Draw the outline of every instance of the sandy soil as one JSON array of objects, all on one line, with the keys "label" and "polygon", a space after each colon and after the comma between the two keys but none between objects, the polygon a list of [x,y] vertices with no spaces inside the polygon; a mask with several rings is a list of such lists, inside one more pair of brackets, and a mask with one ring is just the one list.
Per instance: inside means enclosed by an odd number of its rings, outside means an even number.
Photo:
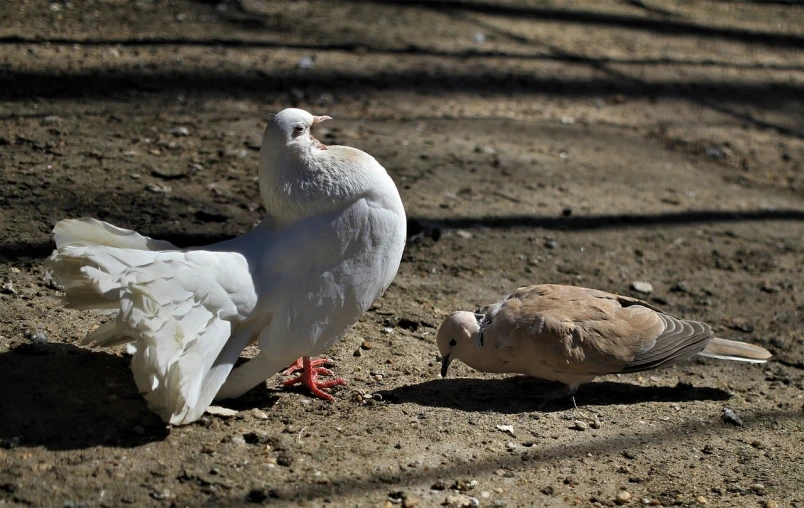
[{"label": "sandy soil", "polygon": [[[804,170],[804,8],[785,1],[401,1],[204,1],[96,0],[48,2],[8,0],[0,15],[0,387],[0,504],[15,506],[234,506],[249,503],[307,506],[520,506],[615,505],[804,506]],[[229,405],[236,417],[209,416],[187,427],[169,428],[147,410],[133,383],[124,350],[97,351],[77,345],[100,318],[60,307],[58,290],[45,280],[42,260],[53,247],[50,230],[59,218],[92,216],[182,245],[200,245],[245,232],[262,217],[256,180],[259,139],[268,113],[293,105],[336,118],[316,131],[324,143],[356,146],[374,155],[397,181],[410,218],[410,236],[398,277],[387,293],[329,353],[336,371],[348,380],[332,404],[278,388],[278,377]],[[611,376],[580,389],[576,410],[565,400],[535,411],[532,395],[545,388],[528,379],[481,374],[458,364],[449,379],[439,379],[435,329],[447,312],[489,303],[519,286],[542,282],[578,284],[646,298],[676,315],[708,321],[721,336],[765,345],[776,357],[765,366],[703,360],[641,375]],[[653,284],[652,295],[638,295],[628,288],[637,279]],[[742,417],[741,427],[720,418],[727,406]]]}]

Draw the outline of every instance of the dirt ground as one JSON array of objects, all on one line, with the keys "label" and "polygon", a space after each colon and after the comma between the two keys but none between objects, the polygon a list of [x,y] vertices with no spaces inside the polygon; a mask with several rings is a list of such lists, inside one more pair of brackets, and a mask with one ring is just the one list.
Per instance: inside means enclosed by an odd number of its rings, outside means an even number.
[{"label": "dirt ground", "polygon": [[[464,1],[386,0],[338,1],[6,0],[0,20],[0,504],[15,506],[236,506],[251,502],[291,506],[612,506],[616,505],[804,507],[804,13],[799,3],[779,1]],[[50,229],[61,218],[91,216],[182,245],[201,245],[243,233],[262,218],[256,178],[259,141],[268,114],[290,105],[335,118],[316,130],[321,141],[358,147],[374,155],[395,178],[410,218],[407,248],[396,281],[347,336],[329,351],[334,370],[349,381],[332,404],[278,388],[279,376],[226,406],[239,412],[232,417],[207,416],[194,425],[170,428],[149,412],[134,385],[124,350],[93,350],[77,345],[101,318],[61,308],[58,289],[46,281],[42,261],[53,247]],[[434,331],[447,312],[489,303],[520,286],[545,282],[577,284],[644,298],[676,315],[710,322],[720,336],[762,344],[776,355],[766,366],[702,360],[640,375],[608,376],[579,390],[576,410],[565,400],[536,411],[532,395],[545,388],[529,379],[478,373],[456,362],[448,379],[441,379]],[[651,282],[650,296],[631,291],[632,281]],[[725,407],[737,412],[742,427],[721,419]]]}]

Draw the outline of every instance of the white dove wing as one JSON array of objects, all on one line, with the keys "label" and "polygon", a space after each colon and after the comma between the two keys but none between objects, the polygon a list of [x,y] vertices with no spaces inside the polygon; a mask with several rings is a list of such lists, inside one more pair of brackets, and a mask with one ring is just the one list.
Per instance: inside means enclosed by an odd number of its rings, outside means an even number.
[{"label": "white dove wing", "polygon": [[[107,347],[129,342],[135,381],[151,409],[166,421],[175,424],[189,423],[200,417],[225,379],[250,336],[245,330],[238,330],[238,325],[256,304],[256,294],[245,256],[232,252],[182,251],[176,250],[158,251],[122,248],[115,245],[147,247],[143,242],[132,244],[132,236],[118,233],[127,231],[99,222],[62,221],[56,228],[58,240],[66,240],[71,243],[60,244],[48,262],[58,281],[65,286],[67,304],[75,308],[98,309],[115,317],[86,337],[85,342]],[[152,246],[166,245],[160,242]]]}]

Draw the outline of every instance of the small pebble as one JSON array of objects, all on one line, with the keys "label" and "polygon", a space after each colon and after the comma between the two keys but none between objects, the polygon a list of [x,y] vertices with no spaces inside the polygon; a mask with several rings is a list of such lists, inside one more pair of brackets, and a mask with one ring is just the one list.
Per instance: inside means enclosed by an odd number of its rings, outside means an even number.
[{"label": "small pebble", "polygon": [[768,500],[765,504],[765,508],[779,508],[779,506],[777,502],[772,500]]},{"label": "small pebble", "polygon": [[617,493],[615,500],[617,504],[626,504],[630,502],[632,497],[630,493],[627,491],[623,490]]},{"label": "small pebble", "polygon": [[575,420],[573,423],[573,427],[575,430],[584,431],[588,429],[588,425],[584,422],[579,420]]},{"label": "small pebble", "polygon": [[512,442],[507,442],[506,445],[505,445],[508,450],[512,450],[516,449],[516,444]]},{"label": "small pebble", "polygon": [[688,293],[690,290],[689,284],[687,282],[683,281],[679,281],[673,286],[672,286],[670,290],[675,292],[679,292]]},{"label": "small pebble", "polygon": [[699,496],[696,498],[696,502],[701,505],[706,505],[708,504],[708,500],[703,496]]},{"label": "small pebble", "polygon": [[315,63],[315,57],[313,56],[306,56],[301,59],[300,59],[298,63],[298,67],[302,69],[308,69],[314,67]]},{"label": "small pebble", "polygon": [[371,350],[373,346],[371,342],[367,341],[365,341],[361,343],[361,348],[365,350]]},{"label": "small pebble", "polygon": [[256,408],[252,410],[252,416],[257,419],[261,420],[265,420],[268,419],[268,415],[263,411]]},{"label": "small pebble", "polygon": [[630,286],[632,290],[645,294],[649,294],[653,292],[653,286],[649,282],[643,281],[633,281]]},{"label": "small pebble", "polygon": [[735,411],[730,408],[724,408],[722,416],[723,423],[731,424],[737,426],[743,426],[743,422],[739,415]]},{"label": "small pebble", "polygon": [[17,293],[11,281],[6,281],[0,288],[0,293],[14,295]]},{"label": "small pebble", "polygon": [[27,332],[26,336],[33,344],[38,345],[43,345],[47,344],[48,340],[47,334],[40,330],[36,330],[33,332]]},{"label": "small pebble", "polygon": [[451,495],[446,497],[442,505],[446,506],[450,508],[471,508],[479,506],[479,501],[475,498],[463,495]]},{"label": "small pebble", "polygon": [[558,245],[557,241],[553,239],[546,239],[544,242],[544,247],[548,249],[555,249],[559,246]]},{"label": "small pebble", "polygon": [[766,487],[762,484],[760,483],[757,483],[749,485],[748,489],[755,492],[764,492],[765,488]]},{"label": "small pebble", "polygon": [[231,409],[218,406],[209,406],[206,411],[209,414],[220,417],[226,418],[235,416],[238,412]]},{"label": "small pebble", "polygon": [[496,425],[497,430],[501,432],[508,433],[512,435],[513,437],[514,433],[514,427],[511,425]]},{"label": "small pebble", "polygon": [[188,128],[183,126],[182,126],[171,129],[170,129],[169,133],[175,136],[182,136],[182,137],[191,135],[190,134],[190,132]]}]

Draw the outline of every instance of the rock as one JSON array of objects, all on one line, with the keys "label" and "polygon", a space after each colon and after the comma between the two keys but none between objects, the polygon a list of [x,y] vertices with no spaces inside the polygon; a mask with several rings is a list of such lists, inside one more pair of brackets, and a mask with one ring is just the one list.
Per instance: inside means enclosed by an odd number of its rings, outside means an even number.
[{"label": "rock", "polygon": [[34,344],[39,346],[44,345],[48,343],[48,338],[46,333],[42,331],[38,329],[32,332],[26,332],[26,338]]},{"label": "rock", "polygon": [[470,239],[474,236],[469,232],[463,229],[459,229],[455,231],[455,234],[459,237],[465,239]]},{"label": "rock", "polygon": [[705,149],[705,154],[710,158],[718,160],[725,158],[731,155],[731,151],[728,147],[710,146]]},{"label": "rock", "polygon": [[502,431],[500,432],[508,433],[513,436],[514,434],[514,429],[512,425],[496,425],[497,430]]},{"label": "rock", "polygon": [[777,502],[772,500],[768,500],[765,504],[765,508],[779,508],[779,506]]},{"label": "rock", "polygon": [[617,493],[615,500],[616,504],[626,504],[630,502],[632,497],[632,496],[628,491],[622,490],[621,491]]},{"label": "rock", "polygon": [[780,293],[782,289],[780,285],[770,283],[766,281],[764,282],[763,282],[760,289],[765,292],[772,294]]},{"label": "rock", "polygon": [[643,281],[632,281],[630,287],[631,289],[640,293],[649,294],[653,292],[653,287],[649,282]]},{"label": "rock", "polygon": [[505,446],[509,451],[514,450],[517,448],[516,444],[512,442],[507,442]]},{"label": "rock", "polygon": [[556,249],[558,246],[557,240],[549,238],[544,240],[544,247],[548,249]]},{"label": "rock", "polygon": [[479,501],[475,498],[464,495],[451,495],[446,497],[442,505],[446,506],[449,508],[471,508],[479,506]]},{"label": "rock", "polygon": [[588,429],[588,425],[584,422],[580,420],[574,420],[572,428],[579,431],[584,431]]},{"label": "rock", "polygon": [[449,489],[455,490],[461,492],[466,492],[471,490],[478,484],[477,480],[466,481],[464,480],[456,480]]},{"label": "rock", "polygon": [[268,419],[268,416],[264,411],[254,408],[251,413],[252,415],[255,419],[264,420]]},{"label": "rock", "polygon": [[747,319],[742,317],[735,317],[726,321],[726,326],[735,330],[747,333],[753,332],[755,328],[753,324]]},{"label": "rock", "polygon": [[146,190],[156,193],[161,193],[166,194],[171,192],[172,188],[168,185],[151,182],[146,185]]},{"label": "rock", "polygon": [[208,414],[224,418],[228,418],[236,416],[239,413],[236,411],[231,409],[218,406],[209,406],[206,411]]},{"label": "rock", "polygon": [[565,477],[563,481],[564,484],[572,486],[580,484],[579,483],[579,481],[576,475],[569,475],[569,476]]},{"label": "rock", "polygon": [[11,281],[5,281],[0,288],[0,293],[14,295],[17,293]]},{"label": "rock", "polygon": [[708,504],[708,500],[703,496],[699,496],[696,498],[696,502],[701,505],[706,505]]},{"label": "rock", "polygon": [[61,125],[63,122],[63,118],[56,115],[49,115],[44,117],[42,124],[46,126],[52,126]]},{"label": "rock", "polygon": [[310,56],[305,56],[300,59],[297,65],[300,69],[306,69],[313,68],[315,64],[315,54]]},{"label": "rock", "polygon": [[246,496],[246,500],[251,503],[259,504],[266,500],[269,496],[267,492],[263,489],[251,489]]},{"label": "rock", "polygon": [[151,174],[152,176],[166,180],[175,180],[184,178],[189,177],[188,170],[184,169],[173,169],[167,168],[151,167]]},{"label": "rock", "polygon": [[445,482],[442,480],[438,480],[433,484],[429,487],[433,490],[441,491],[446,490],[447,486]]},{"label": "rock", "polygon": [[175,136],[185,137],[190,135],[190,132],[188,128],[183,126],[179,126],[169,130],[169,133]]},{"label": "rock", "polygon": [[373,344],[372,343],[368,341],[363,341],[365,342],[362,342],[360,347],[364,350],[371,350],[373,346]]},{"label": "rock", "polygon": [[743,423],[740,417],[735,411],[730,408],[724,408],[722,416],[723,423],[731,424],[737,426],[743,426]]},{"label": "rock", "polygon": [[765,491],[765,487],[763,484],[759,483],[755,483],[748,486],[748,489],[754,492],[760,493]]}]

